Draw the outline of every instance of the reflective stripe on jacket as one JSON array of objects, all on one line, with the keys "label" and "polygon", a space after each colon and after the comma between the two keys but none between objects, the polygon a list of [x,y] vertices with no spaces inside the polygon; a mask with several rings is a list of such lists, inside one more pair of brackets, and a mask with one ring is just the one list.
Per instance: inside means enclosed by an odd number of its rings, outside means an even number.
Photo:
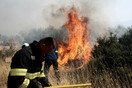
[{"label": "reflective stripe on jacket", "polygon": [[[26,88],[31,85],[34,85],[35,84],[33,80],[34,79],[38,80],[43,86],[43,84],[45,79],[43,78],[45,77],[44,73],[42,69],[43,67],[42,68],[43,57],[34,45],[32,46],[31,44],[31,46],[23,48],[20,50],[13,56],[11,65],[11,69],[8,79],[8,88]],[[42,79],[40,80],[37,79]]]},{"label": "reflective stripe on jacket", "polygon": [[25,78],[29,79],[33,79],[39,77],[40,78],[41,77],[45,77],[44,72],[40,72],[30,73],[27,72],[27,69],[22,69],[18,68],[18,70],[16,67],[15,69],[11,69],[10,74],[10,76],[25,76]]}]

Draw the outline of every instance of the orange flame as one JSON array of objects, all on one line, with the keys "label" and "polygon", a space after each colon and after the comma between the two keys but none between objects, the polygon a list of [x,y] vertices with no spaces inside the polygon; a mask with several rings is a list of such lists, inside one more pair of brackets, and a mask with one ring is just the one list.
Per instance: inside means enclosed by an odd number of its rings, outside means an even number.
[{"label": "orange flame", "polygon": [[68,35],[69,39],[68,44],[67,46],[63,44],[59,44],[58,51],[60,55],[59,54],[58,63],[61,65],[65,65],[69,62],[68,61],[80,60],[80,59],[84,61],[83,64],[88,62],[90,60],[91,56],[91,52],[92,48],[90,44],[90,40],[88,40],[88,19],[83,17],[78,18],[80,17],[78,17],[78,12],[75,8],[71,8],[70,11],[67,16],[68,18],[68,22],[66,22],[64,26],[67,30],[68,28]]}]

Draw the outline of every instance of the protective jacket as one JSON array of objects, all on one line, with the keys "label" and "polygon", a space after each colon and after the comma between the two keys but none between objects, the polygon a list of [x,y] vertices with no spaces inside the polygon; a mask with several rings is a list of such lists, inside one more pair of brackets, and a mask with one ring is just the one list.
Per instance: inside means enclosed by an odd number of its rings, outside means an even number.
[{"label": "protective jacket", "polygon": [[53,60],[57,61],[58,57],[58,52],[57,48],[55,48],[47,55],[45,55],[45,61]]},{"label": "protective jacket", "polygon": [[58,68],[58,61],[57,63],[58,56],[58,52],[57,48],[55,48],[47,55],[45,55],[45,61],[44,72],[46,76],[47,77],[49,70],[49,69],[52,64],[55,72],[55,74],[59,82],[60,78],[60,76]]},{"label": "protective jacket", "polygon": [[29,47],[27,47],[23,48],[16,53],[12,59],[11,68],[11,70],[8,77],[8,85],[7,83],[8,88],[39,88],[42,84],[43,88],[45,86],[50,86],[48,82],[46,81],[44,73],[42,67],[43,58],[44,58],[41,54],[39,50],[37,49],[36,45],[32,43]]}]

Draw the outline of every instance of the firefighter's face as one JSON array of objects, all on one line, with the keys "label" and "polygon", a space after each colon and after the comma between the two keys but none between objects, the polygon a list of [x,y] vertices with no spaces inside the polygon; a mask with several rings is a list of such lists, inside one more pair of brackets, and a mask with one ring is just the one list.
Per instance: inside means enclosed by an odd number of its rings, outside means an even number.
[{"label": "firefighter's face", "polygon": [[53,46],[52,46],[47,47],[44,43],[41,48],[41,51],[42,55],[46,54],[50,54],[48,53],[51,52],[53,48]]}]

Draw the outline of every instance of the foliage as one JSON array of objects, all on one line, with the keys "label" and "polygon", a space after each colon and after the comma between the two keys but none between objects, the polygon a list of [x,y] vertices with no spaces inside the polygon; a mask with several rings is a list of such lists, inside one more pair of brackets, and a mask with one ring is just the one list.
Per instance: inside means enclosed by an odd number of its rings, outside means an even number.
[{"label": "foliage", "polygon": [[[100,37],[97,39],[97,43],[99,43],[94,46],[94,49],[92,53],[93,55],[93,59],[89,62],[88,67],[90,75],[90,78],[95,88],[97,84],[98,85],[101,86],[100,82],[101,83],[104,83],[105,87],[117,87],[119,85],[123,88],[124,87],[126,88],[131,86],[132,78],[132,59],[132,28],[130,28],[129,31],[119,38],[114,34],[110,32],[110,36],[108,37]],[[111,78],[114,86],[107,86],[106,79],[107,81],[106,76],[108,77],[107,78]],[[117,84],[116,82],[118,82],[118,85]],[[108,73],[110,75],[107,75]]]},{"label": "foliage", "polygon": [[119,39],[119,43],[123,45],[124,45],[124,46],[127,50],[132,51],[132,28],[128,28],[129,30]]},{"label": "foliage", "polygon": [[16,50],[15,49],[15,45],[16,45],[14,40],[13,39],[9,39],[9,40],[3,42],[3,45],[1,46],[2,48],[0,51],[0,57],[4,62],[6,58],[7,57],[13,56],[13,54],[14,54]]}]

